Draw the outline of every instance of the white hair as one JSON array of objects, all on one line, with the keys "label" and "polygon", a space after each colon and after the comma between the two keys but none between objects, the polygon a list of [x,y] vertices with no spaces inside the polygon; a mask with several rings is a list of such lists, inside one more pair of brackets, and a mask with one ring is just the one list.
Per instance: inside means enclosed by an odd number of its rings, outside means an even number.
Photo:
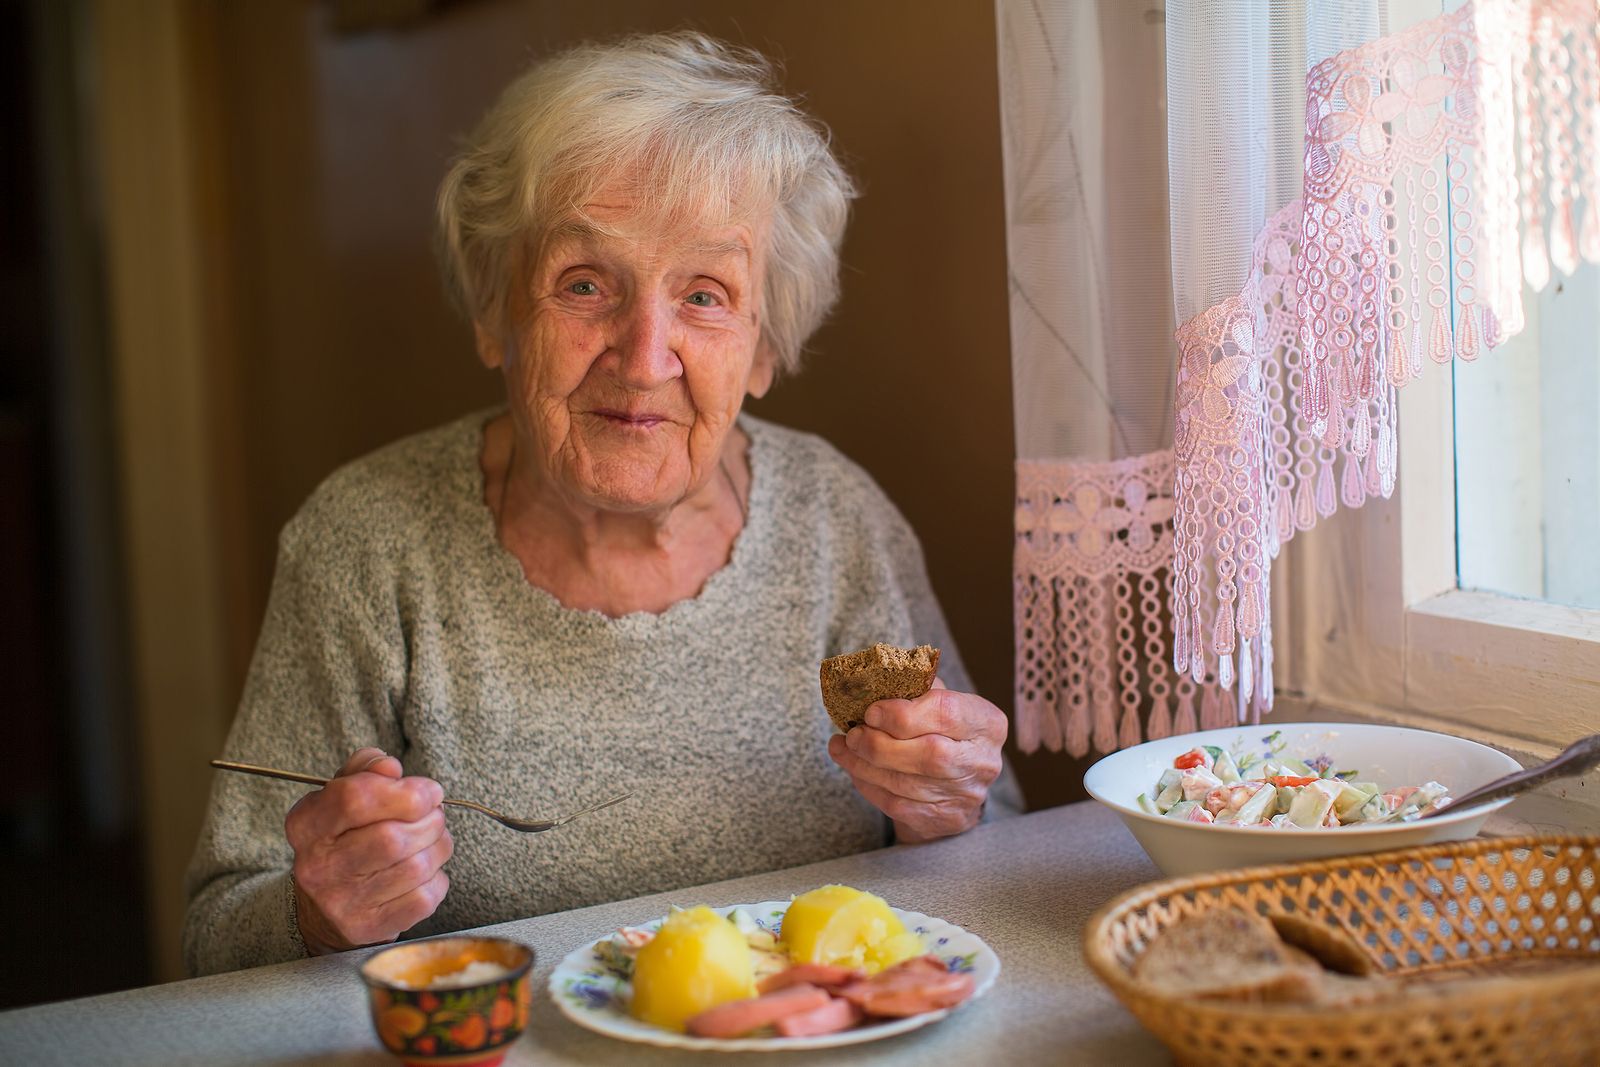
[{"label": "white hair", "polygon": [[797,371],[803,346],[837,301],[840,247],[854,187],[830,148],[827,130],[776,89],[774,69],[760,53],[727,45],[697,32],[684,31],[574,47],[535,64],[510,84],[469,137],[441,185],[438,197],[438,237],[446,279],[466,315],[496,329],[507,323],[509,293],[552,228],[582,215],[581,207],[608,183],[627,178],[649,190],[643,201],[664,223],[771,219],[760,321],[762,336],[783,372]]}]

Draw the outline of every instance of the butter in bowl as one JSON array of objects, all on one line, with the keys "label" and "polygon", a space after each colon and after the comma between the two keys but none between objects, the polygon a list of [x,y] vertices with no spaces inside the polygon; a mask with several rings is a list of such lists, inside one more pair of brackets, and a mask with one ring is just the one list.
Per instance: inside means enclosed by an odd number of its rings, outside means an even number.
[{"label": "butter in bowl", "polygon": [[527,1025],[531,1002],[530,973],[535,953],[529,947],[507,939],[476,937],[448,937],[400,944],[371,956],[360,969],[367,987],[374,1026],[383,1046],[409,1066],[496,1067]]}]

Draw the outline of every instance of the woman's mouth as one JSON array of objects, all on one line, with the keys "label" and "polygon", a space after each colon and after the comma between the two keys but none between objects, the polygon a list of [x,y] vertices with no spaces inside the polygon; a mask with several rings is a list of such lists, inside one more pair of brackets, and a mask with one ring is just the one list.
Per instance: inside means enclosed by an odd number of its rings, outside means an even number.
[{"label": "woman's mouth", "polygon": [[669,421],[664,414],[649,412],[630,412],[622,409],[593,409],[592,414],[615,426],[636,429],[650,429]]}]

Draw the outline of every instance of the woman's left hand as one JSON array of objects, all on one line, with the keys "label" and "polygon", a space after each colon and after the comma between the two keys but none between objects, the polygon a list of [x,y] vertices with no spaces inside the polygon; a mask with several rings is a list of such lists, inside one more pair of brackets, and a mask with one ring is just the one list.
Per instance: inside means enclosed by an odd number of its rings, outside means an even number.
[{"label": "woman's left hand", "polygon": [[872,705],[865,714],[865,725],[829,739],[828,754],[848,773],[859,792],[893,820],[898,842],[921,842],[960,833],[978,824],[990,786],[1002,771],[1001,750],[1009,729],[1006,717],[996,706],[975,694],[952,692],[936,680],[930,692],[914,700],[883,700]]}]

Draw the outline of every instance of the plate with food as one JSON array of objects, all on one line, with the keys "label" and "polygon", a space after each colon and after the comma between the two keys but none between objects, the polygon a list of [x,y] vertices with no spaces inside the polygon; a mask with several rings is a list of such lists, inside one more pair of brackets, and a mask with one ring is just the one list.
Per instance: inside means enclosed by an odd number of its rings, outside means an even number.
[{"label": "plate with food", "polygon": [[679,909],[639,926],[621,928],[570,952],[552,972],[548,987],[554,1003],[572,1022],[614,1038],[666,1047],[726,1051],[828,1048],[880,1039],[934,1023],[988,991],[1000,973],[999,958],[979,937],[942,919],[892,907],[876,895],[833,884],[784,901]]}]

